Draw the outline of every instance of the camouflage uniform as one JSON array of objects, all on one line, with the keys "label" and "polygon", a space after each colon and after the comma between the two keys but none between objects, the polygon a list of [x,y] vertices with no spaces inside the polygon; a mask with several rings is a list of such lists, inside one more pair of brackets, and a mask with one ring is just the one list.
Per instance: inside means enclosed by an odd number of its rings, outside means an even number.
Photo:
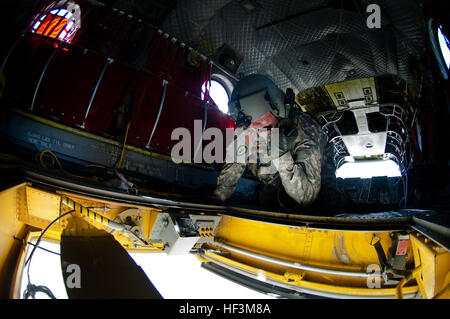
[{"label": "camouflage uniform", "polygon": [[[235,190],[238,182],[247,167],[262,183],[272,189],[282,190],[297,203],[302,206],[308,206],[315,201],[321,188],[322,158],[327,139],[321,129],[320,125],[311,115],[297,111],[293,117],[293,125],[297,128],[298,134],[297,138],[290,151],[278,158],[272,161],[273,165],[277,168],[277,172],[273,174],[262,174],[262,168],[266,165],[270,165],[270,163],[245,164],[241,163],[226,163],[218,178],[217,187],[214,194],[224,201],[231,197]],[[268,156],[268,154],[259,154],[259,156]]]}]

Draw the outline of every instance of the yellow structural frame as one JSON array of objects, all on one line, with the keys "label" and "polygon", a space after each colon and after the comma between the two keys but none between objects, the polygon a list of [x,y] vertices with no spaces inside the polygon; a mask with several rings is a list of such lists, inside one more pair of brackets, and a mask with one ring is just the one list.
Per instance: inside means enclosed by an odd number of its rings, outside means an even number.
[{"label": "yellow structural frame", "polygon": [[[407,231],[410,236],[407,265],[409,269],[419,268],[409,281],[402,283],[401,287],[382,285],[378,288],[369,288],[366,277],[343,276],[301,270],[262,260],[224,249],[213,243],[222,243],[260,255],[319,268],[325,268],[356,272],[367,272],[369,266],[379,265],[377,253],[372,245],[374,238],[378,239],[386,253],[392,242],[391,231],[376,232],[325,230],[282,225],[222,215],[221,220],[214,233],[213,241],[203,245],[204,254],[198,257],[205,262],[212,262],[281,284],[297,289],[337,295],[346,298],[351,297],[360,298],[379,297],[394,298],[399,296],[414,295],[419,292],[423,298],[449,298],[448,288],[450,281],[450,253],[431,240],[411,229]],[[3,293],[14,285],[13,278],[14,269],[20,268],[20,254],[25,248],[22,241],[32,232],[44,229],[53,220],[72,208],[64,204],[64,198],[77,203],[84,207],[90,207],[95,213],[95,218],[89,218],[82,211],[73,213],[87,220],[98,228],[112,233],[127,251],[137,251],[153,253],[162,253],[165,246],[161,243],[151,243],[147,246],[135,246],[127,235],[112,230],[99,221],[104,219],[113,220],[122,212],[131,208],[136,208],[142,219],[142,228],[144,235],[148,238],[161,209],[122,203],[35,186],[30,183],[24,183],[0,192],[0,283]],[[51,227],[45,235],[47,239],[59,242],[62,230],[66,227],[71,215],[61,219]]]},{"label": "yellow structural frame", "polygon": [[[394,298],[396,289],[395,287],[389,288],[380,288],[378,289],[361,286],[355,286],[354,283],[347,283],[347,285],[338,285],[334,282],[328,283],[324,283],[311,280],[308,280],[303,272],[290,272],[280,273],[272,271],[264,270],[258,267],[251,266],[247,263],[240,262],[220,255],[209,252],[205,252],[206,260],[212,262],[216,261],[222,264],[226,264],[234,268],[242,270],[251,274],[255,275],[265,281],[268,279],[285,284],[284,287],[292,286],[292,289],[299,288],[305,292],[313,291],[327,295],[333,294],[337,296],[341,295],[347,298],[355,297],[356,298],[382,297],[389,298]],[[417,293],[419,289],[417,285],[413,285],[403,289],[403,294],[412,294]]]}]

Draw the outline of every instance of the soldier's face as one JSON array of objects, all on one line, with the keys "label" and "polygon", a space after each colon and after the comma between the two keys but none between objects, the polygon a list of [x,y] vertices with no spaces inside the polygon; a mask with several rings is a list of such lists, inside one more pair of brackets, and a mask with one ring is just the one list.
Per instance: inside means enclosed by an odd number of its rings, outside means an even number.
[{"label": "soldier's face", "polygon": [[270,135],[270,129],[274,127],[277,124],[278,120],[271,112],[267,112],[267,113],[257,120],[252,122],[250,126],[250,128],[252,128],[256,130],[260,136],[265,138]]}]

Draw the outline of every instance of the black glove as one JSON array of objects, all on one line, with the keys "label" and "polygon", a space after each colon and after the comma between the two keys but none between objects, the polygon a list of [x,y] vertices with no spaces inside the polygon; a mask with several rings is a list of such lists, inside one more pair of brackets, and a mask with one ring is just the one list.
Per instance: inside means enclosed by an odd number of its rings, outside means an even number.
[{"label": "black glove", "polygon": [[288,120],[283,120],[285,121],[280,122],[279,129],[279,155],[280,157],[290,151],[292,147],[293,147],[298,136],[298,131],[295,126],[293,122]]},{"label": "black glove", "polygon": [[215,191],[214,193],[206,197],[206,201],[211,204],[218,205],[222,205],[229,199],[219,192],[217,192]]}]

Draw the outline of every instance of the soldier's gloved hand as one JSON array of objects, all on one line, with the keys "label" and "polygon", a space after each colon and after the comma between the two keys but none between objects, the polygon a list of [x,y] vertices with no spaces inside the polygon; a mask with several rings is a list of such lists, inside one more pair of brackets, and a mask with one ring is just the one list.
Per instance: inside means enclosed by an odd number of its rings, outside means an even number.
[{"label": "soldier's gloved hand", "polygon": [[279,129],[279,157],[280,157],[290,151],[292,147],[293,147],[298,136],[298,131],[295,126],[291,121],[287,120],[280,122]]},{"label": "soldier's gloved hand", "polygon": [[215,190],[213,194],[210,195],[206,198],[208,202],[215,204],[220,204],[225,203],[228,198],[219,188]]}]

